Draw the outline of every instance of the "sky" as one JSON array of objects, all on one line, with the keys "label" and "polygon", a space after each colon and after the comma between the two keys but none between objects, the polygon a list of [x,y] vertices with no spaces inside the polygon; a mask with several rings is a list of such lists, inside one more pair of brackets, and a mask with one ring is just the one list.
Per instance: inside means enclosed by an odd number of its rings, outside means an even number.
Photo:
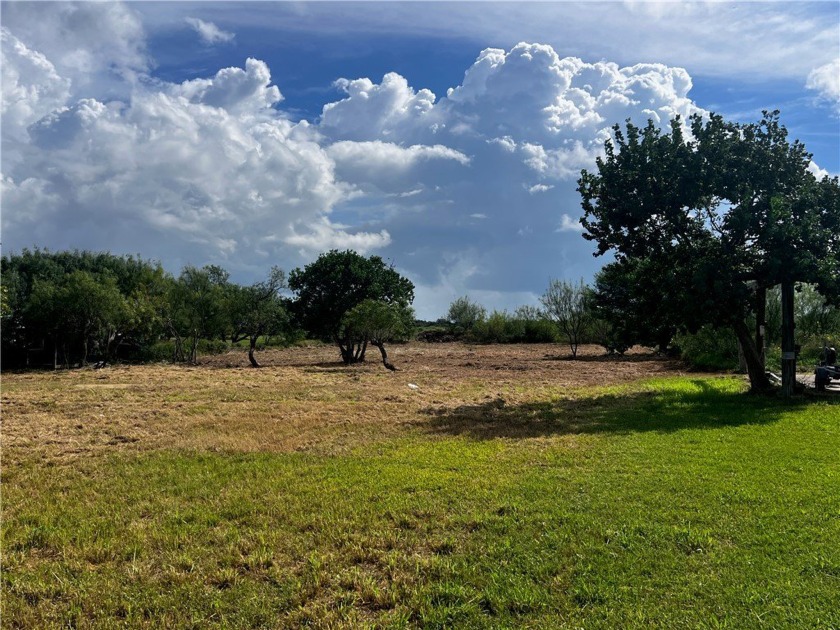
[{"label": "sky", "polygon": [[551,279],[589,280],[609,258],[593,257],[594,247],[582,237],[576,181],[582,169],[593,169],[612,125],[628,120],[666,125],[674,115],[715,112],[738,122],[756,121],[764,109],[780,109],[783,123],[813,154],[812,170],[818,177],[840,174],[840,2],[536,2],[215,2],[2,2],[1,220],[3,254],[34,248],[103,250],[157,260],[176,275],[184,265],[219,264],[242,284],[261,280],[275,264],[289,271],[333,248],[381,256],[416,284],[415,310],[422,319],[440,318],[454,299],[464,294],[494,310],[536,303]]}]

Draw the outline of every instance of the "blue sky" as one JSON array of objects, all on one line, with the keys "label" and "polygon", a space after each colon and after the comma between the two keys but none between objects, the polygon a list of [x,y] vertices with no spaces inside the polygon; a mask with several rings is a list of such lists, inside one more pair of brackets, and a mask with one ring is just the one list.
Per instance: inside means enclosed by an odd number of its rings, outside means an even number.
[{"label": "blue sky", "polygon": [[757,120],[762,109],[780,109],[788,129],[814,153],[814,173],[840,173],[840,3],[797,3],[483,3],[385,3],[161,2],[88,4],[3,2],[2,223],[5,252],[32,246],[107,250],[159,259],[174,273],[184,264],[222,264],[242,283],[258,279],[275,263],[287,269],[309,262],[324,249],[349,247],[385,257],[417,284],[416,310],[421,317],[438,318],[454,298],[466,294],[494,309],[534,303],[551,278],[590,279],[602,264],[578,230],[577,172],[594,164],[608,127],[629,117],[638,122],[713,110],[739,122]]}]

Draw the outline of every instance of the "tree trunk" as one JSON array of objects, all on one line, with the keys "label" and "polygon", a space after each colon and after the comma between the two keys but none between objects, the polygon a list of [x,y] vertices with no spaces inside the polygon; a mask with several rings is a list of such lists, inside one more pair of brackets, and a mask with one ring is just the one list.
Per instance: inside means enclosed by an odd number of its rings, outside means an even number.
[{"label": "tree trunk", "polygon": [[258,338],[259,337],[251,335],[250,340],[250,344],[249,349],[248,356],[251,366],[255,368],[259,368],[260,366],[254,356],[255,351]]},{"label": "tree trunk", "polygon": [[383,343],[379,342],[379,343],[372,341],[371,343],[377,347],[380,351],[382,357],[383,365],[388,369],[392,371],[396,371],[396,367],[388,361],[387,354]]},{"label": "tree trunk", "polygon": [[788,398],[793,395],[796,381],[796,362],[794,326],[794,283],[790,281],[784,281],[781,286],[782,326],[781,344],[782,358],[782,396]]},{"label": "tree trunk", "polygon": [[343,363],[346,365],[350,365],[355,361],[353,344],[346,346],[338,342]]},{"label": "tree trunk", "polygon": [[197,348],[199,340],[198,336],[194,335],[192,339],[190,353],[189,362],[194,365],[198,364],[197,363]]},{"label": "tree trunk", "polygon": [[743,320],[737,320],[733,323],[733,327],[743,352],[751,387],[751,392],[756,393],[762,393],[771,390],[771,385],[766,375],[763,363],[747,325]]},{"label": "tree trunk", "polygon": [[756,320],[755,345],[761,359],[762,365],[766,370],[766,317],[767,287],[759,287],[756,292],[756,309],[755,307]]}]

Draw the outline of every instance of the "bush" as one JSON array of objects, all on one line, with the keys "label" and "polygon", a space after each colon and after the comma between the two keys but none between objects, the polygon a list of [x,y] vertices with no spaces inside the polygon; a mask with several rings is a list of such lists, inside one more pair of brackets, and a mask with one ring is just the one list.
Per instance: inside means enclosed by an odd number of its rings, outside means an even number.
[{"label": "bush", "polygon": [[464,296],[451,303],[447,314],[445,318],[451,325],[454,331],[460,333],[471,332],[479,323],[484,323],[486,316],[486,309],[482,306],[472,301],[468,296]]},{"label": "bush", "polygon": [[145,347],[139,352],[139,359],[143,362],[171,362],[173,359],[175,345],[173,340],[162,340]]},{"label": "bush", "polygon": [[225,353],[230,349],[231,345],[227,341],[215,339],[212,340],[200,339],[197,348],[199,355],[216,355]]},{"label": "bush", "polygon": [[554,343],[557,338],[557,330],[554,323],[545,319],[534,319],[519,317],[510,314],[505,311],[494,311],[489,317],[477,323],[469,335],[470,340],[480,343]]},{"label": "bush", "polygon": [[738,344],[734,332],[727,328],[715,328],[709,325],[701,327],[695,334],[678,334],[673,341],[679,351],[681,358],[693,368],[699,370],[717,371],[724,370],[736,370],[739,366]]},{"label": "bush", "polygon": [[523,320],[523,336],[521,341],[525,343],[553,343],[558,340],[557,329],[554,323],[545,319],[537,319],[533,320]]}]

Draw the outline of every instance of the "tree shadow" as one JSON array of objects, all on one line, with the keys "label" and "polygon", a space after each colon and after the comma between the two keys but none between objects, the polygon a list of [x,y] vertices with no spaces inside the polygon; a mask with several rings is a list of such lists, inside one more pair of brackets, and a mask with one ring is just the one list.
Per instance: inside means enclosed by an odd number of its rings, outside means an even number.
[{"label": "tree shadow", "polygon": [[648,391],[626,394],[603,394],[599,396],[515,405],[509,405],[501,398],[475,405],[465,405],[453,409],[429,407],[422,412],[432,417],[427,426],[432,434],[465,436],[478,440],[489,440],[499,438],[525,438],[564,435],[610,433],[621,434],[652,431],[666,433],[687,429],[701,429],[775,422],[786,412],[809,405],[814,401],[803,398],[788,402],[772,398],[722,391],[707,381],[698,379],[690,382],[691,388],[664,387],[659,391]]}]

